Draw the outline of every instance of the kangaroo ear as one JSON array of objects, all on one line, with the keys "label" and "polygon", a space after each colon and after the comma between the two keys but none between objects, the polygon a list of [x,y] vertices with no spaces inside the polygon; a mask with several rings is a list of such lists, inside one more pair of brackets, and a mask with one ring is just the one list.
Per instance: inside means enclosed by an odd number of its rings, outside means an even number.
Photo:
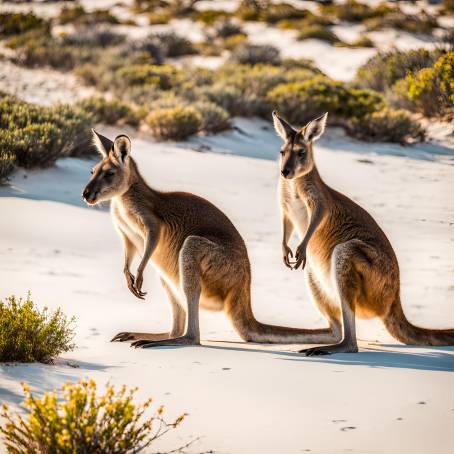
[{"label": "kangaroo ear", "polygon": [[98,133],[93,129],[92,130],[93,138],[93,142],[96,148],[100,153],[103,157],[106,157],[111,149],[112,149],[113,143],[111,140],[104,136]]},{"label": "kangaroo ear", "polygon": [[304,130],[304,139],[309,142],[310,141],[314,141],[318,139],[323,133],[325,129],[328,113],[326,113],[321,116],[313,120],[307,124]]},{"label": "kangaroo ear", "polygon": [[124,135],[118,135],[115,139],[113,146],[113,153],[117,160],[122,164],[125,162],[126,158],[130,155],[131,149],[131,142],[128,136]]},{"label": "kangaroo ear", "polygon": [[288,123],[277,114],[277,111],[273,111],[272,114],[274,126],[277,133],[285,142],[294,132],[295,134],[296,130]]}]

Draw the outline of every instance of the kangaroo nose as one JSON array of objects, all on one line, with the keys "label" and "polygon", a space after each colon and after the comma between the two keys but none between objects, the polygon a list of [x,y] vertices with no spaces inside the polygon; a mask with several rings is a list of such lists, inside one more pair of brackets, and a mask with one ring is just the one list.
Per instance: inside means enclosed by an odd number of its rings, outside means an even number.
[{"label": "kangaroo nose", "polygon": [[83,199],[87,200],[89,198],[90,190],[89,192],[88,188],[86,188],[83,190],[82,197]]},{"label": "kangaroo nose", "polygon": [[285,177],[287,177],[289,175],[290,171],[289,169],[285,168],[281,171],[281,175]]}]

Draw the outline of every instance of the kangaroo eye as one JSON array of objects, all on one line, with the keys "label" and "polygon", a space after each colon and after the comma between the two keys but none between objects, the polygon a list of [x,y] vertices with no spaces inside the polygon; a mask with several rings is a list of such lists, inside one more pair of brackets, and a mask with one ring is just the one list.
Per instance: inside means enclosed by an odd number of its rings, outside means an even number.
[{"label": "kangaroo eye", "polygon": [[115,173],[116,172],[111,170],[106,172],[106,176],[113,176]]},{"label": "kangaroo eye", "polygon": [[286,153],[282,150],[280,150],[280,155],[284,155]]},{"label": "kangaroo eye", "polygon": [[299,152],[299,156],[302,157],[305,155],[306,151],[305,149],[301,149]]}]

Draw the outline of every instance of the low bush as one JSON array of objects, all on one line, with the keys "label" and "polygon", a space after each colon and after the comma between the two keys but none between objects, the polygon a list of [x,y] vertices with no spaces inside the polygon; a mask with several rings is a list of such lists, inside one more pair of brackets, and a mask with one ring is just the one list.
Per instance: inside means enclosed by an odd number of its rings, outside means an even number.
[{"label": "low bush", "polygon": [[438,24],[436,18],[423,12],[418,13],[418,15],[409,15],[399,11],[395,12],[392,12],[383,16],[380,16],[369,19],[364,23],[368,30],[382,30],[388,28],[396,29],[402,31],[406,31],[410,33],[418,33],[431,34]]},{"label": "low bush", "polygon": [[[12,412],[6,404],[1,414],[4,421],[0,429],[4,439],[7,451],[11,453],[61,454],[76,453],[105,453],[128,454],[137,453],[151,446],[155,441],[180,425],[186,415],[181,415],[171,423],[165,421],[163,415],[163,407],[158,407],[152,415],[147,412],[153,400],[149,399],[142,404],[134,402],[137,389],[127,389],[126,385],[118,389],[109,384],[104,393],[98,393],[96,383],[92,380],[82,380],[75,384],[67,383],[62,386],[61,393],[47,392],[40,399],[34,396],[27,385],[23,384],[25,396],[24,404],[28,414],[26,418]],[[181,451],[177,449],[172,452]]]},{"label": "low bush", "polygon": [[[6,151],[6,149],[0,145],[0,184],[7,178],[9,174],[13,171],[15,162],[15,156],[13,153]],[[1,142],[1,134],[0,132],[0,144]]]},{"label": "low bush", "polygon": [[108,99],[98,96],[96,97],[86,98],[76,105],[86,112],[92,117],[94,122],[112,125],[117,124],[128,124],[137,127],[140,121],[140,116],[137,112],[130,104],[118,99]]},{"label": "low bush", "polygon": [[333,44],[336,43],[340,43],[341,41],[334,32],[327,28],[323,26],[319,25],[311,25],[300,30],[298,37],[299,40],[311,39],[319,39]]},{"label": "low bush", "polygon": [[429,67],[436,61],[440,54],[438,51],[430,51],[423,49],[404,51],[394,50],[387,52],[381,52],[375,55],[371,58],[362,66],[357,71],[355,80],[358,85],[365,88],[369,88],[380,91],[386,90],[392,87],[397,80],[405,78],[407,74],[415,72],[425,67]]},{"label": "low bush", "polygon": [[69,319],[58,309],[51,313],[46,307],[42,310],[37,308],[28,294],[25,300],[11,296],[0,302],[0,361],[40,362],[49,363],[61,353],[69,351],[75,347],[72,341],[74,337],[74,319]]},{"label": "low bush", "polygon": [[283,20],[297,20],[306,17],[307,13],[307,9],[301,9],[287,3],[258,2],[242,1],[234,14],[243,20],[250,21],[262,21],[274,24]]},{"label": "low bush", "polygon": [[194,15],[195,20],[198,20],[202,22],[207,25],[212,25],[216,23],[216,22],[220,20],[224,21],[230,17],[231,15],[228,11],[218,10],[206,9],[208,10],[196,11]]},{"label": "low bush", "polygon": [[454,111],[454,50],[440,57],[431,68],[424,68],[417,72],[407,75],[406,80],[406,85],[407,89],[406,96],[413,104],[416,110],[423,112],[426,116],[441,116],[446,113]]},{"label": "low bush", "polygon": [[58,22],[61,24],[86,25],[94,25],[100,23],[118,24],[119,20],[107,10],[99,9],[89,12],[84,9],[82,5],[77,5],[73,6],[64,6],[61,10],[57,18]]},{"label": "low bush", "polygon": [[342,21],[355,22],[361,22],[367,19],[383,16],[393,12],[398,11],[398,9],[383,3],[376,6],[371,6],[365,3],[359,2],[355,0],[348,0],[344,3],[332,2],[329,4],[324,4],[320,5],[320,13],[324,16],[330,16]]},{"label": "low bush", "polygon": [[280,61],[280,54],[278,49],[270,45],[255,45],[246,43],[237,47],[232,53],[230,59],[234,62],[241,64],[248,64],[252,65],[259,64],[266,64],[277,65]]},{"label": "low bush", "polygon": [[345,120],[355,117],[362,117],[369,113],[379,110],[385,105],[381,95],[371,90],[354,88],[342,82],[332,80],[321,74],[301,82],[294,82],[281,84],[277,86],[268,93],[268,99],[272,106],[277,109],[292,123],[302,124],[325,112],[330,112],[330,119],[335,122],[341,120],[341,124],[345,124]]},{"label": "low bush", "polygon": [[183,140],[192,135],[197,133],[200,129],[202,124],[202,120],[201,116],[194,108],[181,106],[179,106],[157,109],[153,109],[151,113],[146,117],[145,121],[154,137],[160,140]]},{"label": "low bush", "polygon": [[13,155],[15,164],[24,168],[47,167],[53,164],[58,157],[73,156],[87,153],[86,145],[90,140],[89,129],[92,122],[92,117],[80,108],[64,105],[59,105],[52,107],[44,107],[22,101],[10,96],[0,98],[0,148],[3,154]]},{"label": "low bush", "polygon": [[76,28],[74,32],[63,34],[62,41],[64,45],[91,47],[100,47],[104,48],[110,46],[114,46],[123,43],[126,39],[124,35],[115,32],[108,28],[102,27],[95,27],[82,26]]},{"label": "low bush", "polygon": [[0,15],[0,36],[5,37],[22,34],[32,30],[40,29],[49,30],[49,24],[43,19],[31,12],[25,13],[2,12]]},{"label": "low bush", "polygon": [[231,122],[230,117],[227,111],[221,107],[216,104],[209,102],[200,101],[196,103],[192,106],[199,114],[201,118],[201,123],[200,130],[205,133],[210,134],[214,134],[225,130],[231,128]]},{"label": "low bush", "polygon": [[215,37],[225,39],[234,36],[241,35],[245,36],[241,25],[230,20],[224,20],[214,24],[214,31]]},{"label": "low bush", "polygon": [[368,114],[361,118],[355,118],[350,122],[349,129],[350,134],[362,140],[373,142],[391,142],[404,144],[413,141],[422,141],[425,137],[425,131],[418,122],[411,118],[407,111],[403,110],[394,110],[388,108]]},{"label": "low bush", "polygon": [[348,46],[354,48],[371,48],[375,47],[375,45],[373,41],[367,36],[363,35],[356,40],[349,44]]},{"label": "low bush", "polygon": [[115,84],[121,89],[128,86],[141,86],[145,87],[150,86],[154,86],[164,90],[171,88],[177,75],[177,71],[173,66],[167,65],[135,64],[137,65],[128,65],[119,67],[115,73]]},{"label": "low bush", "polygon": [[191,42],[191,41],[172,32],[166,33],[160,33],[154,36],[154,38],[162,53],[166,57],[176,57],[180,56],[193,54],[197,53],[196,49]]}]

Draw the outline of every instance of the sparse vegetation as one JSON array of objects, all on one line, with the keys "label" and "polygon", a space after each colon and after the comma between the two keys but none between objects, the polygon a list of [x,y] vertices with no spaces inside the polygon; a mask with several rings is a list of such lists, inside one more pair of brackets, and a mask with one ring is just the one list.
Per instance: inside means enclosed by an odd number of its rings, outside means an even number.
[{"label": "sparse vegetation", "polygon": [[57,19],[62,24],[66,24],[70,23],[76,25],[92,25],[100,23],[118,24],[120,21],[107,10],[99,9],[89,12],[84,9],[82,5],[78,4],[74,6],[63,6]]},{"label": "sparse vegetation", "polygon": [[396,29],[413,33],[432,34],[433,29],[437,27],[437,20],[433,17],[424,12],[421,12],[416,15],[409,15],[397,10],[396,12],[392,12],[383,16],[378,16],[365,21],[366,28],[370,30],[380,30],[388,28]]},{"label": "sparse vegetation", "polygon": [[375,7],[355,0],[349,0],[343,3],[333,2],[330,4],[324,4],[320,5],[320,11],[322,15],[330,16],[342,21],[355,22],[362,22],[367,19],[385,16],[390,13],[397,11],[399,10],[395,7],[389,6],[384,3],[380,4]]},{"label": "sparse vegetation", "polygon": [[72,341],[74,337],[74,319],[69,319],[58,309],[52,312],[45,308],[41,310],[36,307],[29,294],[26,299],[18,298],[11,296],[0,302],[0,361],[5,362],[10,361],[31,362],[35,361],[49,363],[61,353],[69,351],[75,347]]},{"label": "sparse vegetation", "polygon": [[157,408],[151,415],[148,410],[152,402],[151,398],[141,404],[134,401],[137,388],[129,389],[124,385],[118,389],[109,384],[103,393],[98,393],[96,383],[92,380],[82,380],[75,384],[67,383],[63,385],[60,392],[47,392],[40,399],[34,396],[27,385],[22,384],[25,395],[24,403],[28,414],[26,418],[13,412],[5,404],[1,415],[5,422],[0,428],[8,453],[62,454],[73,453],[106,453],[127,454],[138,453],[151,446],[158,439],[179,426],[184,419],[184,413],[171,423],[165,421],[163,415],[164,410],[162,406]]},{"label": "sparse vegetation", "polygon": [[109,28],[101,26],[99,27],[82,26],[76,28],[74,32],[64,34],[62,37],[62,43],[65,45],[89,47],[100,47],[104,48],[110,46],[115,46],[125,42],[125,36],[113,31]]},{"label": "sparse vegetation", "polygon": [[199,131],[202,124],[202,120],[201,116],[194,108],[177,105],[179,106],[158,109],[154,109],[146,118],[145,121],[154,137],[161,140],[183,140]]}]

